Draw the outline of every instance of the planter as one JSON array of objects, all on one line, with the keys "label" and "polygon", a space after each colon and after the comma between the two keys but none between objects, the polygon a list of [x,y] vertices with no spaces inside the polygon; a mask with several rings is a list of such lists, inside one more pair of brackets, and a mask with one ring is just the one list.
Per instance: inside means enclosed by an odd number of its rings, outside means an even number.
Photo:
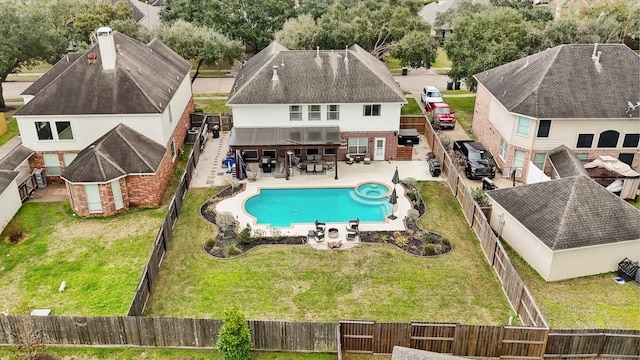
[{"label": "planter", "polygon": [[336,228],[329,228],[328,231],[328,237],[333,239],[338,238],[339,234],[339,230]]}]

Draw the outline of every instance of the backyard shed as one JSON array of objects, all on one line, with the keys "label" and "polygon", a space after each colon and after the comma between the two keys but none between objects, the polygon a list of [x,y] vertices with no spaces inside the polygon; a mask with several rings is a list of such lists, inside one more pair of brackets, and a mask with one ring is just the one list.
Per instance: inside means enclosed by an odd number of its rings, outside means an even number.
[{"label": "backyard shed", "polygon": [[0,204],[2,204],[0,207],[0,233],[16,213],[18,211],[22,204],[18,189],[18,185],[16,181],[20,173],[16,171],[8,171],[0,170]]},{"label": "backyard shed", "polygon": [[640,212],[617,196],[611,193],[584,174],[550,181],[515,187],[488,191],[487,194],[491,200],[493,208],[490,220],[491,227],[524,259],[547,281],[555,281],[614,271],[618,269],[618,263],[626,257],[634,261],[640,260]]}]

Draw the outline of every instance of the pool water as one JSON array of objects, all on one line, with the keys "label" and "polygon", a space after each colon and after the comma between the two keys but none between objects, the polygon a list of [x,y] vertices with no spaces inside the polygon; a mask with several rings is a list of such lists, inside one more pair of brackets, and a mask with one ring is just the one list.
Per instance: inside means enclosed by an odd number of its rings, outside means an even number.
[{"label": "pool water", "polygon": [[[352,219],[358,218],[364,222],[382,222],[392,212],[392,206],[385,195],[375,198],[361,196],[352,188],[305,188],[303,189],[261,189],[259,194],[247,199],[244,205],[246,212],[256,218],[257,224],[268,224],[274,227],[289,227],[295,223],[313,223],[317,220],[324,222],[347,222]],[[386,189],[384,195],[389,191],[385,185],[376,184]],[[379,189],[378,194],[384,191]]]}]

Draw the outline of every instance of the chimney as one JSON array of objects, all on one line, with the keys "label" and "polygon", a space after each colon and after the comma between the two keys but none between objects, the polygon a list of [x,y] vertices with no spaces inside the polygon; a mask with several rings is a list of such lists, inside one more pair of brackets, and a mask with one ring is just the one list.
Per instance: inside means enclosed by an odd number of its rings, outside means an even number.
[{"label": "chimney", "polygon": [[277,71],[278,70],[278,66],[273,66],[273,72],[272,81],[278,81],[279,79]]},{"label": "chimney", "polygon": [[103,70],[108,71],[115,70],[116,60],[116,50],[112,33],[112,29],[108,27],[101,27],[97,29],[98,46],[99,47]]}]

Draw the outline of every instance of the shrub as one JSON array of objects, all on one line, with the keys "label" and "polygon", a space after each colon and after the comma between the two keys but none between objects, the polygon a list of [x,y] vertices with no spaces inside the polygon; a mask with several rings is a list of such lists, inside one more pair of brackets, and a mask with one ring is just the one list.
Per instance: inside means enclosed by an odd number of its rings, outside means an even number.
[{"label": "shrub", "polygon": [[408,186],[415,188],[417,187],[417,181],[415,178],[409,177],[402,180],[402,183]]},{"label": "shrub", "polygon": [[224,360],[250,360],[251,356],[250,352],[252,344],[250,331],[244,315],[239,309],[237,305],[233,304],[230,308],[225,308],[223,315],[223,325],[218,332],[217,346],[219,350],[223,355]]},{"label": "shrub", "polygon": [[441,143],[446,151],[448,151],[452,150],[452,147],[453,141],[449,135],[443,134],[439,134],[439,138]]},{"label": "shrub", "polygon": [[415,201],[416,199],[416,194],[412,192],[408,192],[407,194],[409,198],[411,201]]},{"label": "shrub", "polygon": [[424,240],[425,243],[430,244],[435,244],[437,241],[437,239],[432,236],[427,236]]},{"label": "shrub", "polygon": [[232,194],[235,193],[236,189],[241,185],[241,182],[235,178],[233,178],[229,181],[230,187],[231,185]]},{"label": "shrub", "polygon": [[216,215],[216,224],[222,229],[228,228],[234,225],[235,225],[236,221],[234,215],[230,212],[224,212]]},{"label": "shrub", "polygon": [[225,249],[228,256],[236,256],[241,254],[242,253],[240,249],[234,244],[230,244],[232,245],[228,245]]},{"label": "shrub", "polygon": [[278,228],[272,228],[271,231],[271,237],[275,240],[281,240],[283,236],[282,231]]},{"label": "shrub", "polygon": [[479,206],[489,206],[490,204],[489,198],[487,196],[485,192],[482,188],[476,187],[474,187],[471,192],[473,198]]},{"label": "shrub", "polygon": [[247,224],[243,230],[238,233],[237,238],[237,242],[240,244],[245,245],[250,243],[251,241],[251,227]]},{"label": "shrub", "polygon": [[265,233],[264,229],[258,228],[259,229],[254,229],[252,232],[252,237],[255,238],[261,238],[265,237],[266,233]]},{"label": "shrub", "polygon": [[402,236],[401,232],[397,231],[396,230],[393,234],[393,237],[396,239],[400,237],[401,236]]},{"label": "shrub", "polygon": [[19,242],[22,238],[24,234],[23,230],[17,225],[13,222],[11,222],[7,227],[7,232],[9,240],[10,243],[15,244]]},{"label": "shrub", "polygon": [[407,212],[407,217],[415,221],[416,220],[418,219],[420,215],[419,216],[419,211],[415,209],[409,209]]},{"label": "shrub", "polygon": [[453,164],[459,169],[464,169],[466,165],[467,161],[463,154],[456,152],[451,151],[450,153]]},{"label": "shrub", "polygon": [[404,236],[400,236],[396,238],[396,241],[397,245],[403,248],[407,246],[408,242],[408,239]]},{"label": "shrub", "polygon": [[380,234],[379,237],[378,237],[381,242],[386,243],[388,240],[388,236],[385,234]]},{"label": "shrub", "polygon": [[425,256],[433,256],[437,254],[436,246],[433,244],[426,244],[423,249],[423,252]]},{"label": "shrub", "polygon": [[215,238],[209,238],[205,243],[205,250],[210,251],[217,243],[217,242]]},{"label": "shrub", "polygon": [[449,239],[447,238],[443,238],[442,240],[442,244],[448,247],[451,247],[451,243]]},{"label": "shrub", "polygon": [[427,118],[429,121],[432,127],[436,132],[440,130],[440,119],[438,115],[435,111],[432,111],[427,113]]}]

